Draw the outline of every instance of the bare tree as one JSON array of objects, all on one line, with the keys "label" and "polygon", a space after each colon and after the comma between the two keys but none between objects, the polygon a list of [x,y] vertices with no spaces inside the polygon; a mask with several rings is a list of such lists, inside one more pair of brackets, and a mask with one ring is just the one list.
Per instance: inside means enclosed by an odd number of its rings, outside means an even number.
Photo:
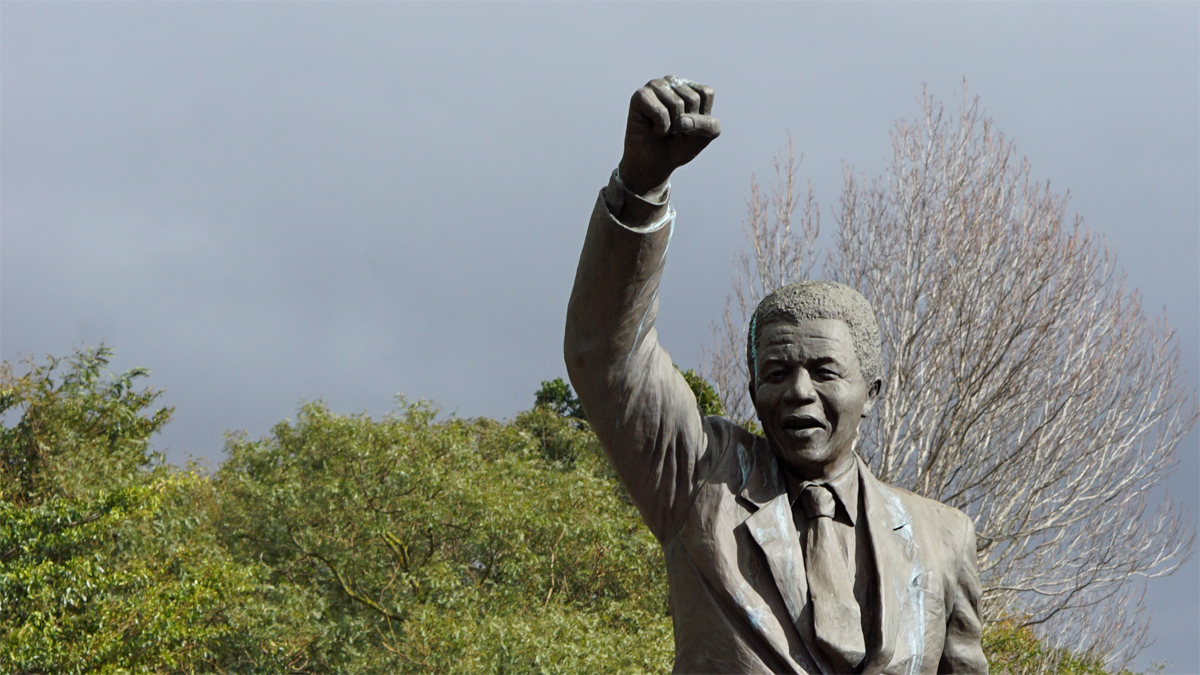
[{"label": "bare tree", "polygon": [[[886,175],[867,180],[846,172],[834,240],[825,254],[824,276],[858,289],[874,304],[880,323],[885,367],[884,389],[858,448],[879,478],[964,510],[975,519],[987,620],[1016,617],[1056,645],[1105,657],[1111,665],[1124,666],[1146,642],[1140,580],[1170,574],[1190,556],[1195,532],[1169,498],[1155,514],[1145,512],[1148,494],[1174,469],[1176,445],[1197,420],[1196,395],[1182,384],[1177,343],[1167,320],[1147,318],[1136,291],[1128,290],[1111,251],[1085,228],[1080,218],[1065,220],[1066,198],[1031,180],[1028,162],[1015,160],[1015,149],[967,97],[965,88],[957,121],[925,94],[920,121],[900,121],[893,132],[894,160]],[[789,162],[778,169],[779,182],[765,201],[753,180],[747,232],[754,258],[743,252],[724,321],[713,326],[717,345],[707,359],[709,374],[723,384],[731,364],[743,365],[744,319],[735,337],[734,314],[746,319],[766,290],[805,276],[812,266],[810,229],[764,222],[762,212],[786,213],[795,165]],[[727,411],[750,408],[743,380],[741,388],[720,387]]]},{"label": "bare tree", "polygon": [[800,200],[794,178],[800,162],[794,156],[790,134],[785,150],[773,162],[777,180],[764,192],[753,175],[751,179],[751,193],[747,201],[748,220],[742,225],[753,251],[739,251],[735,258],[736,273],[723,316],[713,325],[714,349],[702,348],[702,361],[705,365],[705,377],[716,386],[727,416],[741,424],[754,424],[755,413],[748,396],[748,375],[745,362],[746,329],[749,319],[759,301],[775,288],[808,278],[814,265],[813,246],[820,232],[819,212],[810,183],[804,197],[804,209],[795,229],[792,221]]}]

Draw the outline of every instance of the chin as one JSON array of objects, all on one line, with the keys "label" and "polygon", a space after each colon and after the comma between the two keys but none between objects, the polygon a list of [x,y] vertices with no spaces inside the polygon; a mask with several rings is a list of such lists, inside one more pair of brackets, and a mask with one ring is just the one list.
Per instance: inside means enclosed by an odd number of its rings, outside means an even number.
[{"label": "chin", "polygon": [[819,476],[825,472],[826,468],[841,459],[843,455],[852,456],[852,449],[847,449],[843,452],[828,445],[798,447],[794,445],[790,446],[779,443],[773,443],[776,453],[783,465],[802,477]]},{"label": "chin", "polygon": [[802,469],[823,466],[835,460],[838,454],[828,447],[789,447],[777,443],[776,448],[781,460],[786,464],[797,469]]}]

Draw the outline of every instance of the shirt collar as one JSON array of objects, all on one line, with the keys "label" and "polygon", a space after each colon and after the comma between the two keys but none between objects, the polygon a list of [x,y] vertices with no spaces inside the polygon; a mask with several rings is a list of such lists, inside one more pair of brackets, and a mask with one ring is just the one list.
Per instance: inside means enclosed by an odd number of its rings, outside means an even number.
[{"label": "shirt collar", "polygon": [[827,485],[849,518],[851,525],[856,525],[858,510],[859,488],[859,473],[857,469],[857,459],[845,470],[828,480],[816,481],[801,481],[789,471],[784,471],[790,503],[794,509],[796,500],[804,489],[810,484]]}]

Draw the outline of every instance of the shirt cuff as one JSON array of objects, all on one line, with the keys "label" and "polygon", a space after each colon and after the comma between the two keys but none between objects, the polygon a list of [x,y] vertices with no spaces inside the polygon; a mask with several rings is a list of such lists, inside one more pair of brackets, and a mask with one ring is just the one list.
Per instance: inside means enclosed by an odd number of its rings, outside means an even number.
[{"label": "shirt cuff", "polygon": [[607,185],[603,191],[603,198],[610,215],[624,226],[639,232],[651,232],[661,228],[674,217],[674,210],[669,203],[670,189],[669,182],[660,190],[641,196],[627,189],[620,179],[618,172],[614,170]]}]

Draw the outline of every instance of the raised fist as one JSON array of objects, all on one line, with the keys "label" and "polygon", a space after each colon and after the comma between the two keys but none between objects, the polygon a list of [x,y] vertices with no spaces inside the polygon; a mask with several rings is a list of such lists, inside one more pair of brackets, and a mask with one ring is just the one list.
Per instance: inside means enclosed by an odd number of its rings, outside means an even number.
[{"label": "raised fist", "polygon": [[641,196],[664,185],[674,170],[692,160],[720,133],[720,121],[710,114],[714,95],[711,87],[669,75],[663,78],[652,80],[635,92],[630,102],[623,155],[618,168],[620,178],[629,190]]}]

